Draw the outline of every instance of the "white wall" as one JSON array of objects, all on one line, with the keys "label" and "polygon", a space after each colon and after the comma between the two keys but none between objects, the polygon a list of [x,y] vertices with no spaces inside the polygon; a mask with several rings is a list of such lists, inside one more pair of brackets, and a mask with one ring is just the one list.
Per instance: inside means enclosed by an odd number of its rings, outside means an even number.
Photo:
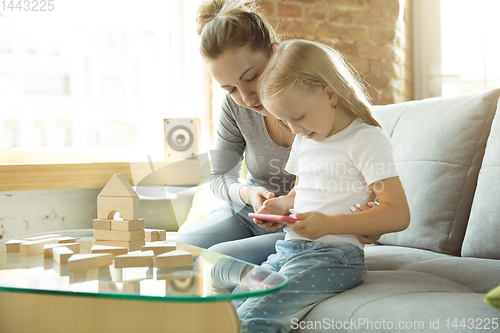
[{"label": "white wall", "polygon": [[84,229],[92,228],[92,220],[96,218],[97,204],[96,199],[101,189],[73,189],[71,190],[50,190],[28,191],[0,192],[0,235],[5,239],[26,235],[59,230]]},{"label": "white wall", "polygon": [[[48,190],[28,191],[0,192],[0,235],[2,239],[9,239],[27,235],[56,231],[82,229],[91,229],[93,219],[97,218],[97,197],[102,189],[93,189]],[[141,199],[140,208],[140,216],[145,222],[145,227],[163,229],[169,231],[176,231],[186,220],[197,186],[182,187],[168,186],[166,187],[149,187],[144,187],[138,193]]]}]

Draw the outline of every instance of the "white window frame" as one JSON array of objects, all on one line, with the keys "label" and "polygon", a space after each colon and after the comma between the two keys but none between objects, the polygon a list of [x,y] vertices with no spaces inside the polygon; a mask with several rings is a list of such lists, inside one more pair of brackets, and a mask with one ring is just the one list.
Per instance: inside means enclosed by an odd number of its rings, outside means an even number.
[{"label": "white window frame", "polygon": [[414,99],[418,100],[426,98],[441,96],[442,69],[441,58],[441,7],[440,0],[418,0],[412,2],[413,12],[414,66]]}]

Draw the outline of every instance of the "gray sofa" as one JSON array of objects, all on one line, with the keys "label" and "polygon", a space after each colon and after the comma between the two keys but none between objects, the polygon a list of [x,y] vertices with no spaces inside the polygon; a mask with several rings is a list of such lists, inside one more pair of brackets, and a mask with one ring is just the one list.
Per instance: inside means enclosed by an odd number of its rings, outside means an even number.
[{"label": "gray sofa", "polygon": [[[373,106],[373,112],[391,138],[398,168],[411,210],[411,222],[409,228],[402,232],[384,235],[377,243],[366,247],[365,252],[368,269],[364,282],[358,287],[330,298],[317,305],[302,320],[291,323],[294,332],[474,332],[480,331],[500,332],[500,310],[483,303],[485,293],[500,285],[500,118],[499,103],[500,89],[448,98],[436,98],[384,106]],[[176,211],[176,219],[181,222],[184,217],[180,211]]]}]

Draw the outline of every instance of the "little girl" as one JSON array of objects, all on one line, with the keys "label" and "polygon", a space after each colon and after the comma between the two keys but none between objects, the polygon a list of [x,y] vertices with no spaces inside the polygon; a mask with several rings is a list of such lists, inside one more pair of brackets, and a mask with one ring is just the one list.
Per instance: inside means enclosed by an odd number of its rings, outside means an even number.
[{"label": "little girl", "polygon": [[[300,325],[299,321],[318,303],[336,294],[353,288],[361,283],[365,270],[363,246],[354,235],[359,234],[382,234],[404,230],[409,225],[410,215],[406,198],[393,159],[391,143],[371,114],[366,92],[337,51],[322,44],[300,40],[286,41],[279,46],[259,80],[259,95],[266,109],[277,118],[296,135],[285,170],[296,176],[296,185],[287,195],[267,200],[257,213],[287,215],[292,207],[299,221],[287,225],[285,240],[276,243],[277,253],[270,256],[262,266],[286,275],[290,282],[285,290],[259,298],[248,299],[237,310],[241,323],[241,332],[287,332]],[[356,202],[367,203],[373,192],[379,198],[379,205],[369,210],[356,214],[350,214],[349,207]],[[271,224],[258,221],[263,227],[274,228]]]}]

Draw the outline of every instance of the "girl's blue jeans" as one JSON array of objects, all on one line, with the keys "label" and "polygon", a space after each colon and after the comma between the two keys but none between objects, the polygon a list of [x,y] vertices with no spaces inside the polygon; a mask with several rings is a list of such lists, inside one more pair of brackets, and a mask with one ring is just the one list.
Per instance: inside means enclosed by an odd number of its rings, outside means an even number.
[{"label": "girl's blue jeans", "polygon": [[192,226],[185,232],[177,237],[177,241],[216,251],[247,262],[259,265],[271,254],[275,253],[275,247],[276,241],[284,239],[285,234],[281,228],[275,231],[271,231],[261,228],[248,217],[248,213],[254,213],[252,206],[232,207],[226,204],[212,212],[206,217]]},{"label": "girl's blue jeans", "polygon": [[331,243],[302,240],[279,240],[276,244],[276,253],[269,256],[268,260],[261,266],[288,276],[289,281],[286,288],[281,291],[257,298],[249,298],[238,307],[237,311],[241,325],[241,332],[290,332],[293,324],[299,321],[318,303],[332,296],[355,287],[361,283],[366,269],[363,250],[351,243]]}]

